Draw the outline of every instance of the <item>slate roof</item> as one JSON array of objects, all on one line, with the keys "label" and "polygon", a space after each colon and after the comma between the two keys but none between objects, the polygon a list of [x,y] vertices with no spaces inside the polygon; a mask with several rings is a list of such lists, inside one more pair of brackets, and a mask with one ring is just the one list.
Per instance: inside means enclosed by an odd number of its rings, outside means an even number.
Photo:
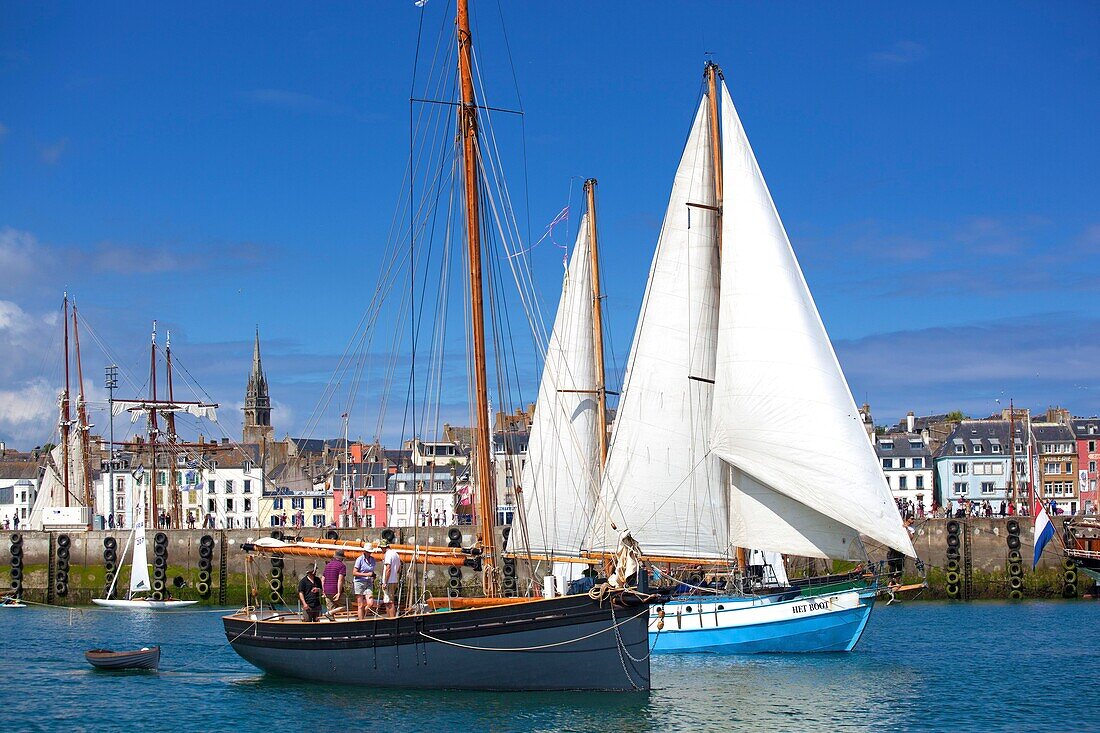
[{"label": "slate roof", "polygon": [[[1008,457],[1012,449],[1009,439],[1010,425],[1009,420],[965,420],[958,424],[937,453],[937,457],[965,456]],[[1026,432],[1018,422],[1016,426],[1017,439],[1026,446],[1027,440]],[[999,452],[994,452],[994,445],[999,447]]]},{"label": "slate roof", "polygon": [[1074,444],[1075,440],[1074,432],[1069,426],[1060,424],[1048,423],[1032,423],[1032,432],[1037,443],[1049,443],[1053,442]]},{"label": "slate roof", "polygon": [[[876,436],[875,443],[876,454],[881,458],[899,457],[932,457],[929,448],[924,443],[919,433],[895,432],[897,433],[887,433]],[[883,441],[893,444],[892,448],[883,447]],[[915,447],[909,445],[911,441],[919,445]]]},{"label": "slate roof", "polygon": [[39,463],[31,461],[0,461],[0,479],[12,480],[13,479],[17,480],[22,479],[37,480],[39,472]]},{"label": "slate roof", "polygon": [[1096,417],[1088,418],[1075,418],[1071,421],[1074,434],[1079,439],[1094,437],[1100,440],[1100,418]]}]

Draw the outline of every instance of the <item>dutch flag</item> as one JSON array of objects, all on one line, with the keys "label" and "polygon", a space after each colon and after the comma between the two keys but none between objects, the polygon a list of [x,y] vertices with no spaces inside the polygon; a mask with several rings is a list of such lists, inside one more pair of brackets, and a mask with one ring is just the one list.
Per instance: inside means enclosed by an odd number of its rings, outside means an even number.
[{"label": "dutch flag", "polygon": [[1054,537],[1054,528],[1040,499],[1036,498],[1035,502],[1034,517],[1034,549],[1033,568],[1037,565],[1044,547]]}]

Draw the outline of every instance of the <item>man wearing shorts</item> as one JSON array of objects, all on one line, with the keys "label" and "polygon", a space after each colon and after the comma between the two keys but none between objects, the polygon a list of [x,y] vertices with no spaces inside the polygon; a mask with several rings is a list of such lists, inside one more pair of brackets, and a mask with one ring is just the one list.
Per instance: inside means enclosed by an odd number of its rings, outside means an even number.
[{"label": "man wearing shorts", "polygon": [[364,620],[366,609],[373,604],[373,588],[376,562],[370,550],[374,548],[369,548],[356,559],[353,568],[353,588],[356,598],[358,620]]},{"label": "man wearing shorts", "polygon": [[384,539],[380,541],[380,546],[385,552],[383,560],[382,579],[382,588],[383,602],[386,607],[387,618],[396,618],[397,606],[397,590],[400,577],[400,572],[402,561],[396,549],[390,547],[388,541]]}]

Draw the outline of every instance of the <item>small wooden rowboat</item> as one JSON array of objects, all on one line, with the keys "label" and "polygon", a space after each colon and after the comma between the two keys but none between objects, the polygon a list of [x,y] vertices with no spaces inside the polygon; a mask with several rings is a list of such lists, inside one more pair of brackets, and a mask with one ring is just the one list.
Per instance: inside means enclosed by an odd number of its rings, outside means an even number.
[{"label": "small wooden rowboat", "polygon": [[135,669],[148,670],[156,670],[159,664],[160,654],[160,646],[154,647],[145,647],[139,650],[114,652],[110,650],[98,649],[87,651],[85,655],[87,661],[95,667],[100,669],[117,670]]}]

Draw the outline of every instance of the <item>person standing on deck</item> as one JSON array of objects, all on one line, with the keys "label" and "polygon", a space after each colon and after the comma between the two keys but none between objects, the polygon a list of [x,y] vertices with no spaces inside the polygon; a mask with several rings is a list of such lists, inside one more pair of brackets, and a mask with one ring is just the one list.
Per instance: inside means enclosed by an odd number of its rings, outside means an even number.
[{"label": "person standing on deck", "polygon": [[326,602],[325,616],[330,620],[335,620],[333,612],[339,608],[340,598],[346,573],[343,550],[336,550],[333,559],[327,563],[323,571],[323,589]]},{"label": "person standing on deck", "polygon": [[313,562],[307,569],[298,586],[299,599],[301,604],[303,621],[316,622],[321,614],[321,606],[320,597],[322,589],[322,583],[316,576],[317,564]]},{"label": "person standing on deck", "polygon": [[357,603],[357,618],[364,621],[366,608],[373,605],[373,588],[376,562],[371,552],[372,548],[367,548],[356,560],[353,567],[353,588]]},{"label": "person standing on deck", "polygon": [[382,591],[383,603],[386,607],[387,618],[396,618],[397,606],[397,590],[402,562],[397,550],[391,547],[386,539],[382,539],[379,546],[385,550],[381,580],[382,578]]}]

